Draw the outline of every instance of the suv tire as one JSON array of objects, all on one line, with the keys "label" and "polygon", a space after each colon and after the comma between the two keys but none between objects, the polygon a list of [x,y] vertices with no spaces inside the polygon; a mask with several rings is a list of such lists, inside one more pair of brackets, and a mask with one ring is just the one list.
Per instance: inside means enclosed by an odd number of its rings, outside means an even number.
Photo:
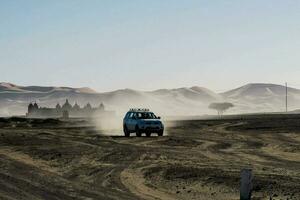
[{"label": "suv tire", "polygon": [[161,132],[158,132],[158,136],[163,136],[163,131],[159,131]]},{"label": "suv tire", "polygon": [[135,131],[136,132],[136,136],[139,137],[141,137],[141,133],[137,125]]},{"label": "suv tire", "polygon": [[146,136],[149,137],[151,136],[151,132],[146,132]]},{"label": "suv tire", "polygon": [[128,130],[126,126],[125,127],[124,125],[123,130],[125,137],[129,137],[130,136],[130,132]]}]

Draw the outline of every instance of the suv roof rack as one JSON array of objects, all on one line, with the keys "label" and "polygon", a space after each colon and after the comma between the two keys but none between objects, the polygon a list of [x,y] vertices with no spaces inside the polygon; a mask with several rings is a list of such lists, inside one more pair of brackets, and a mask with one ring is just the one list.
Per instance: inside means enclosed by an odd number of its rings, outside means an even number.
[{"label": "suv roof rack", "polygon": [[150,110],[146,108],[130,108],[130,111],[139,112],[139,111],[143,112],[147,112]]}]

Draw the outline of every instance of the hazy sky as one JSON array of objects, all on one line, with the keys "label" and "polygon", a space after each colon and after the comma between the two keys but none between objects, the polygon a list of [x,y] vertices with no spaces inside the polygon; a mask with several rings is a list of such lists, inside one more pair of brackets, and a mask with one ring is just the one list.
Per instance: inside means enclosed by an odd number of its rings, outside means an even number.
[{"label": "hazy sky", "polygon": [[249,1],[233,0],[95,0],[0,0],[0,81],[10,82],[21,85],[49,85],[81,87],[88,86],[100,91],[106,91],[121,88],[131,88],[145,90],[199,85],[218,91],[240,86],[249,82],[269,82],[283,84],[286,80],[296,87],[300,87],[300,0],[253,0]]}]

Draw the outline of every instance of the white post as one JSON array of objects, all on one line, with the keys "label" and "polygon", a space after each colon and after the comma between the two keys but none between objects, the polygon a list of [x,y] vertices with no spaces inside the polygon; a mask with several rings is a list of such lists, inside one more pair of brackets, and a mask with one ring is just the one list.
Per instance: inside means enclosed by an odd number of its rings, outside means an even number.
[{"label": "white post", "polygon": [[286,112],[288,112],[288,87],[286,82],[285,86],[286,84]]},{"label": "white post", "polygon": [[252,184],[252,169],[242,169],[241,171],[241,175],[240,192],[240,200],[251,200]]}]

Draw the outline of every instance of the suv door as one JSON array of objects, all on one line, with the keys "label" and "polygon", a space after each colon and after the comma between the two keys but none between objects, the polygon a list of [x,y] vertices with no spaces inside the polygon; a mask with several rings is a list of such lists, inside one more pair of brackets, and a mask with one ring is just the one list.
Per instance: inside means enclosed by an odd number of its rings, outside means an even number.
[{"label": "suv door", "polygon": [[135,130],[135,128],[138,123],[139,118],[138,117],[138,113],[134,113],[133,118],[132,116],[132,121],[131,126],[132,124],[132,130]]},{"label": "suv door", "polygon": [[127,124],[129,119],[130,113],[131,112],[127,112],[123,120],[123,126],[126,126],[128,129],[128,125]]},{"label": "suv door", "polygon": [[127,125],[127,127],[130,131],[134,131],[135,127],[133,124],[134,122],[134,117],[135,113],[130,113],[128,117],[126,125]]}]

